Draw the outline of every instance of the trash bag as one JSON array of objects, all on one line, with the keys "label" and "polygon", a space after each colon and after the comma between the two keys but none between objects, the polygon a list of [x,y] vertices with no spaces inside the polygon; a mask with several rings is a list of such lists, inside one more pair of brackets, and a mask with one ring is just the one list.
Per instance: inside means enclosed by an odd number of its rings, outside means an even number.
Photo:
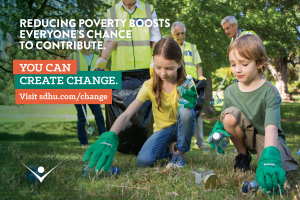
[{"label": "trash bag", "polygon": [[[152,103],[148,99],[141,107],[132,117],[130,120],[119,134],[119,144],[118,151],[122,153],[128,154],[132,154],[137,155],[145,142],[153,133],[153,125],[154,121],[152,111]],[[122,71],[122,89],[118,89],[112,90],[112,105],[105,104],[106,121],[106,127],[108,131],[115,121],[126,109],[135,99],[143,83],[150,78],[149,73],[149,69],[144,69],[140,70]]]},{"label": "trash bag", "polygon": [[194,109],[195,109],[196,114],[197,118],[198,118],[202,110],[203,105],[205,101],[205,87],[207,86],[207,82],[208,81],[204,80],[193,79],[195,83],[198,96],[196,104]]}]

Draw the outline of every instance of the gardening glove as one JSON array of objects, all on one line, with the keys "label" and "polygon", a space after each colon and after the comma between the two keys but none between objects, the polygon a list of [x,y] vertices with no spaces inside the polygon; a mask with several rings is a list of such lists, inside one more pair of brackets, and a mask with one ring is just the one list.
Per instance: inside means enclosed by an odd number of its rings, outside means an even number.
[{"label": "gardening glove", "polygon": [[228,137],[230,137],[232,136],[228,134],[225,130],[223,124],[219,121],[217,121],[212,130],[212,131],[209,136],[207,140],[207,141],[213,149],[217,151],[220,155],[221,154],[225,153],[223,149],[219,146],[216,146],[213,142],[213,137],[212,135],[216,132]]},{"label": "gardening glove", "polygon": [[91,71],[93,71],[98,68],[105,70],[107,62],[107,59],[103,57],[99,57],[96,62],[94,67],[91,67]]},{"label": "gardening glove", "polygon": [[91,153],[92,154],[91,158],[89,162],[88,167],[93,167],[96,163],[95,171],[101,172],[99,171],[103,168],[104,172],[108,171],[111,166],[115,154],[119,144],[119,140],[117,134],[111,131],[108,131],[101,134],[96,142],[91,145],[86,151],[84,155],[82,160],[83,162],[87,161],[90,157]]},{"label": "gardening glove", "polygon": [[267,191],[270,191],[272,195],[274,187],[274,190],[275,194],[279,194],[279,187],[280,185],[281,194],[283,193],[284,189],[284,183],[286,179],[286,173],[282,167],[281,158],[281,154],[278,148],[277,148],[273,146],[267,146],[263,151],[257,167],[255,179],[257,180],[259,187],[264,190],[264,193],[267,193]]},{"label": "gardening glove", "polygon": [[[195,86],[192,86],[190,90],[185,90],[183,94],[182,93],[182,97],[188,101],[189,103],[184,104],[184,108],[194,108],[196,104],[197,100],[197,94]],[[178,86],[181,87],[183,86]]]}]

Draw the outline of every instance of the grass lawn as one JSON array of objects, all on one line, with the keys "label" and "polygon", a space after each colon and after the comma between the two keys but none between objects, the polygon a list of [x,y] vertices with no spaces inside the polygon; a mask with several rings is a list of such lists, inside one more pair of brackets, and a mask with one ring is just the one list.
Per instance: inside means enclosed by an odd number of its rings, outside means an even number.
[{"label": "grass lawn", "polygon": [[[0,106],[0,199],[122,199],[257,199],[270,199],[275,198],[263,195],[245,195],[241,194],[240,182],[254,178],[257,165],[257,156],[252,155],[251,170],[243,175],[233,171],[235,153],[232,145],[226,149],[225,155],[219,155],[213,152],[209,155],[203,155],[203,151],[195,147],[193,138],[191,151],[187,153],[186,158],[187,165],[184,169],[165,171],[167,162],[163,160],[152,168],[138,168],[136,162],[136,156],[122,154],[117,152],[112,165],[120,168],[121,173],[116,176],[99,179],[86,179],[81,176],[83,163],[81,159],[87,147],[80,147],[77,137],[76,120],[76,110],[74,105],[25,105],[23,109],[12,106]],[[300,147],[300,95],[295,103],[282,103],[281,108],[282,119],[289,119],[282,122],[282,127],[287,137],[287,145],[296,159],[300,164],[300,156],[295,155],[296,150]],[[190,184],[190,171],[199,167],[203,167],[214,170],[220,180],[219,186],[213,190],[204,189]],[[26,169],[21,162],[28,166],[32,164],[44,167],[46,173],[59,163],[62,163],[46,177],[43,182],[30,183],[26,178]],[[283,195],[283,199],[293,199],[292,195],[298,195],[300,199],[300,171],[298,170],[288,178],[288,188]],[[204,118],[204,132],[206,140],[216,120],[211,120]],[[211,117],[217,118],[222,109],[222,105],[216,105],[217,113]],[[89,119],[95,128],[96,125],[90,110],[88,110]],[[89,143],[97,141],[97,133],[89,137]],[[276,195],[275,200],[281,197]],[[298,192],[296,186],[298,184]]]}]

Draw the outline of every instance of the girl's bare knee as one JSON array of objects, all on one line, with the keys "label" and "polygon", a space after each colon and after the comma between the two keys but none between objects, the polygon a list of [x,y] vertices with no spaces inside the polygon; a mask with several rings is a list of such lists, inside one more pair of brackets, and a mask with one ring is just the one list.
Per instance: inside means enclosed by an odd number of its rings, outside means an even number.
[{"label": "girl's bare knee", "polygon": [[224,116],[223,122],[224,126],[226,124],[228,126],[236,126],[237,124],[237,120],[236,119],[232,114],[228,113]]}]

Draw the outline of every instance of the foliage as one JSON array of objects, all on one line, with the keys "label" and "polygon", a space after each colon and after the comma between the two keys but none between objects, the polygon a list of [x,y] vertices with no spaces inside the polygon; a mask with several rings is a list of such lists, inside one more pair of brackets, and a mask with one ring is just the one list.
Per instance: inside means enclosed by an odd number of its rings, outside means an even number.
[{"label": "foliage", "polygon": [[[184,23],[186,27],[186,41],[196,44],[202,60],[201,66],[206,77],[211,78],[212,87],[207,86],[206,90],[215,90],[223,79],[223,75],[219,76],[217,70],[220,68],[226,68],[230,66],[229,62],[225,55],[230,42],[221,26],[221,21],[225,16],[232,15],[236,17],[238,21],[238,26],[243,29],[255,31],[265,43],[268,54],[271,58],[289,56],[289,62],[296,62],[299,50],[300,31],[299,27],[300,21],[299,3],[297,0],[285,1],[276,0],[270,1],[263,1],[259,0],[249,1],[240,1],[236,0],[230,1],[205,0],[197,1],[199,0],[172,1],[167,0],[163,1],[158,1],[150,0],[146,2],[154,4],[159,18],[169,18],[171,22],[180,21]],[[170,27],[168,28],[161,28],[162,35],[170,38]],[[230,80],[226,80],[224,88],[228,85]],[[205,94],[213,92],[209,91]]]},{"label": "foliage", "polygon": [[[214,81],[213,84],[213,91],[217,91],[225,75],[225,71],[228,70],[225,68],[220,68],[218,69],[214,72],[212,73],[212,77]],[[225,91],[225,89],[229,86],[234,83],[235,78],[231,73],[231,76],[227,76],[221,88],[221,90]]]},{"label": "foliage", "polygon": [[[300,68],[298,70],[298,68],[291,66],[293,65],[288,65],[287,74],[288,72],[288,83],[291,84],[295,81],[299,79],[299,73],[300,71],[298,71]],[[300,67],[300,65],[298,66]]]},{"label": "foliage", "polygon": [[[248,30],[255,31],[261,38],[264,42],[268,53],[271,59],[277,57],[281,58],[288,57],[287,61],[293,64],[298,63],[300,34],[300,11],[299,1],[295,0],[284,1],[278,0],[269,1],[265,0],[242,1],[236,0],[224,0],[220,1],[216,0],[191,0],[177,1],[165,0],[161,1],[153,0],[145,0],[145,2],[154,5],[158,18],[170,19],[171,24],[176,21],[182,21],[185,25],[187,30],[186,37],[186,41],[196,44],[202,60],[201,66],[206,77],[213,80],[207,82],[211,85],[207,87],[208,93],[212,92],[212,84],[218,85],[222,82],[220,78],[215,78],[214,72],[220,68],[229,67],[229,62],[225,55],[230,42],[223,30],[220,23],[225,16],[233,15],[237,18],[239,27]],[[11,34],[15,44],[10,62],[14,59],[58,59],[58,56],[65,59],[70,53],[70,51],[48,50],[36,51],[38,50],[23,50],[21,53],[18,47],[19,21],[21,18],[25,19],[29,18],[68,19],[91,18],[105,18],[106,10],[113,4],[119,2],[116,0],[112,1],[90,0],[92,1],[78,0],[61,1],[59,0],[39,0],[35,1],[17,0],[7,1],[0,5],[0,26],[3,31]],[[160,27],[161,35],[165,37],[170,37],[170,27]],[[95,29],[95,27],[90,27],[89,29]],[[29,39],[36,42],[33,38]]]},{"label": "foliage", "polygon": [[294,87],[294,89],[300,89],[300,81],[296,81],[292,83],[292,87]]},{"label": "foliage", "polygon": [[[87,1],[83,0],[70,0],[66,1],[56,0],[39,0],[35,1],[23,0],[13,0],[9,1],[4,1],[0,5],[0,32],[3,33],[3,37],[1,43],[8,41],[6,37],[7,33],[11,36],[13,45],[10,50],[11,56],[5,59],[0,58],[0,76],[2,81],[0,81],[0,93],[4,88],[8,87],[7,83],[7,79],[11,76],[13,60],[41,60],[67,59],[72,50],[64,50],[54,49],[48,50],[46,49],[38,50],[34,48],[30,50],[26,49],[21,50],[19,44],[20,40],[32,41],[35,47],[36,42],[41,41],[54,40],[53,38],[43,39],[37,39],[33,38],[33,34],[30,38],[22,39],[19,38],[20,29],[28,31],[46,29],[42,27],[37,28],[27,27],[20,27],[20,19],[74,19],[78,22],[78,19],[85,19],[89,18],[91,19],[103,17],[106,11],[111,6],[100,0],[91,0]],[[6,93],[7,97],[7,101],[14,96]],[[85,27],[86,30],[93,29],[97,29],[94,27]],[[10,103],[1,100],[1,104]],[[78,23],[76,29],[79,30]]]}]

